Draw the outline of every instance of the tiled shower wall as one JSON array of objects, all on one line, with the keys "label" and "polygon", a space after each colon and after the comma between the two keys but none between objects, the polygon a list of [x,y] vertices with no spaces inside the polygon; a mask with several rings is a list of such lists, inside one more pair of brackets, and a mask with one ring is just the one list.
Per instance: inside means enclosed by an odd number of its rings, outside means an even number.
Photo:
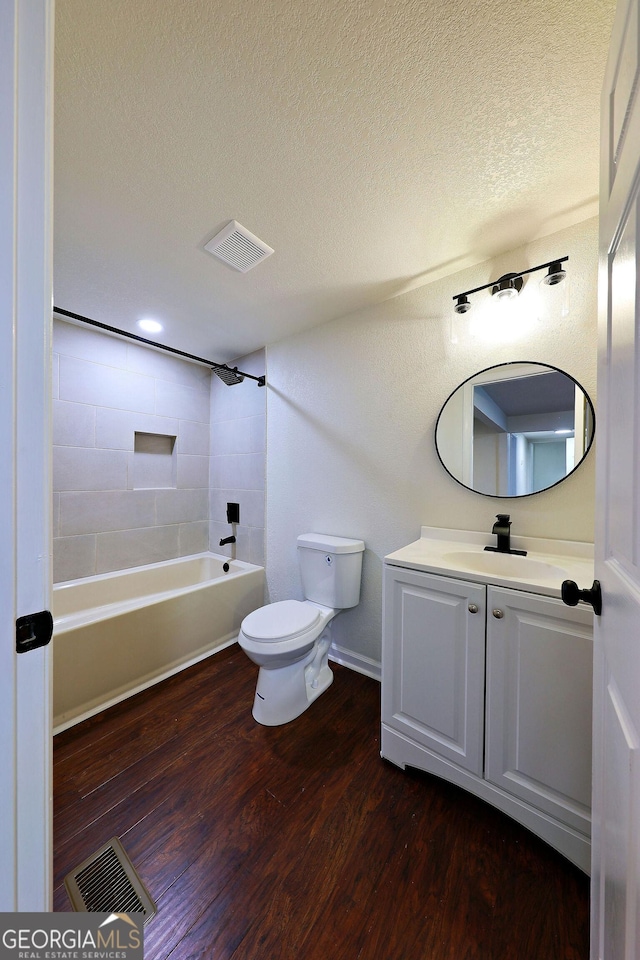
[{"label": "tiled shower wall", "polygon": [[[259,387],[255,381],[246,379],[242,384],[228,386],[212,374],[211,399],[211,481],[210,504],[210,540],[212,552],[231,554],[231,546],[219,547],[219,541],[230,534],[231,529],[226,522],[226,502],[238,502],[240,506],[240,522],[237,527],[237,558],[264,565],[266,418],[266,387]],[[240,369],[255,376],[265,375],[265,351],[261,350],[235,361]]]},{"label": "tiled shower wall", "polygon": [[[207,368],[88,328],[54,320],[54,434],[53,438],[54,508],[54,581],[63,581],[209,550],[209,476],[210,472],[211,374]],[[140,482],[140,454],[134,451],[135,434],[150,434],[173,447],[171,471],[163,470],[156,487],[143,470]],[[238,559],[249,559],[238,544]],[[261,486],[264,492],[264,454]]]}]

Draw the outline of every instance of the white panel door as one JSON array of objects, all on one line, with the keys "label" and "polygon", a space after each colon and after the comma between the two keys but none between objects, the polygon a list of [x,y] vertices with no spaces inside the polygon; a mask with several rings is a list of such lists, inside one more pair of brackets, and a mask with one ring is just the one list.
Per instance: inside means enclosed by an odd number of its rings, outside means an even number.
[{"label": "white panel door", "polygon": [[482,777],[484,724],[485,586],[464,581],[385,565],[382,719],[390,727],[472,773]]},{"label": "white panel door", "polygon": [[16,619],[50,608],[51,479],[50,462],[51,197],[53,4],[48,0],[0,0],[0,637],[0,911],[35,911],[51,909],[51,720],[49,647],[16,653]]},{"label": "white panel door", "polygon": [[595,617],[594,656],[594,738],[592,904],[592,960],[636,960],[640,955],[640,373],[639,228],[640,136],[638,0],[619,0],[603,91],[601,172],[597,458],[596,575],[603,587],[602,617]]}]

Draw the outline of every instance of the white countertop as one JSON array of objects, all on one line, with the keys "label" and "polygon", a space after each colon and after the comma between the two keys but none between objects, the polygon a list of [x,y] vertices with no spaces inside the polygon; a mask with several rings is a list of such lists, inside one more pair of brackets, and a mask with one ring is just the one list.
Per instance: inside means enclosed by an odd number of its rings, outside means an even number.
[{"label": "white countertop", "polygon": [[385,557],[386,564],[505,587],[511,587],[548,596],[560,597],[562,580],[574,580],[581,589],[591,587],[594,575],[593,544],[580,542],[511,536],[511,548],[528,551],[526,557],[489,552],[483,547],[496,545],[496,537],[489,533],[422,526],[420,538]]}]

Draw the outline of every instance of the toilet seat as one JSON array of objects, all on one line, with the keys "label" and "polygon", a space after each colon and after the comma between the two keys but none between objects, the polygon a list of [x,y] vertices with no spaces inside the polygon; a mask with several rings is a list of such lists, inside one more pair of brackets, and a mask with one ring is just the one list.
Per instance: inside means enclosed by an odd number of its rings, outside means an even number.
[{"label": "toilet seat", "polygon": [[292,640],[310,631],[317,625],[321,618],[320,609],[305,602],[294,600],[285,600],[263,606],[249,614],[242,622],[241,629],[245,637],[256,642],[267,643],[272,643]]}]

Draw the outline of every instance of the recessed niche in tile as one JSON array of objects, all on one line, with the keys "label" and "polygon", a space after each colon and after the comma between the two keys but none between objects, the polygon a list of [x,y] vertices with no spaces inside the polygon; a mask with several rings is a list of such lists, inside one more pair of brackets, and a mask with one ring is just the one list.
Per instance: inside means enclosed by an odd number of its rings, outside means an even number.
[{"label": "recessed niche in tile", "polygon": [[163,489],[176,487],[177,467],[176,436],[139,432],[134,433],[133,484],[133,489]]}]

